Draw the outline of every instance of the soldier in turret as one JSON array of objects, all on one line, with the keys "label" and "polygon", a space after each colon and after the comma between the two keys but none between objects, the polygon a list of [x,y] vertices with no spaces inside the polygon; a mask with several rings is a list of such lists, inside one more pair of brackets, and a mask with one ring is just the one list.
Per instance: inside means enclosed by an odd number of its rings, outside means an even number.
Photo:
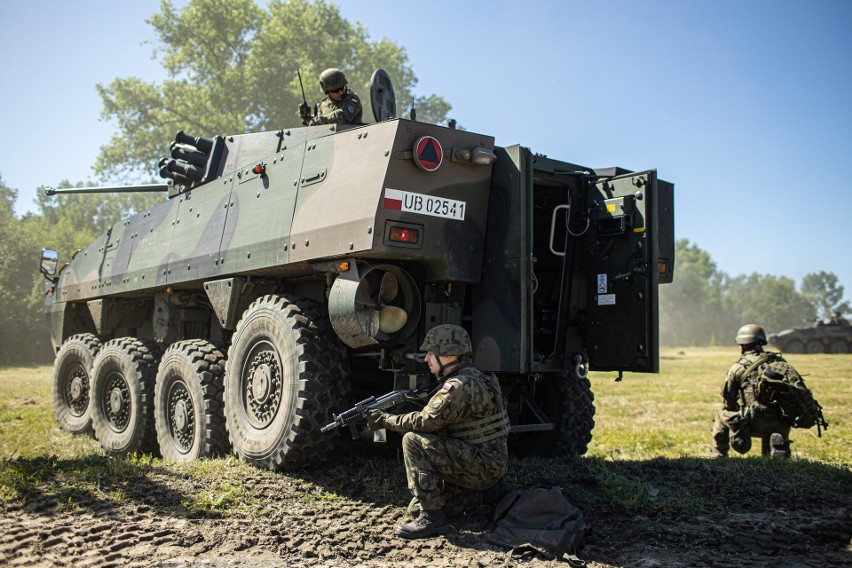
[{"label": "soldier in turret", "polygon": [[299,105],[299,112],[303,125],[313,125],[333,123],[352,124],[362,124],[362,106],[359,97],[348,88],[346,78],[343,72],[335,68],[329,68],[322,72],[319,79],[320,85],[326,96],[320,103],[314,117],[306,101]]},{"label": "soldier in turret", "polygon": [[455,325],[444,324],[432,328],[427,334],[420,349],[427,352],[425,361],[434,375],[444,382],[421,411],[398,415],[391,415],[378,410],[368,411],[368,425],[374,430],[385,428],[403,434],[402,443],[408,486],[414,497],[408,511],[421,510],[415,519],[396,528],[395,535],[410,539],[425,538],[446,533],[450,530],[444,511],[445,506],[452,506],[454,501],[473,494],[495,493],[507,470],[508,460],[507,438],[509,429],[509,421],[499,383],[494,374],[486,375],[469,361],[472,350],[470,338],[464,329]]},{"label": "soldier in turret", "polygon": [[[753,388],[751,382],[758,370],[752,367],[760,359],[765,358],[763,346],[767,344],[767,337],[763,328],[754,324],[747,324],[739,328],[735,341],[740,347],[741,357],[729,370],[722,388],[722,407],[716,415],[713,430],[716,457],[726,457],[730,447],[743,455],[751,449],[752,437],[762,438],[762,455],[776,457],[789,457],[789,434],[791,427],[778,408],[764,405],[755,400]],[[773,360],[784,361],[780,354],[774,354]]]}]

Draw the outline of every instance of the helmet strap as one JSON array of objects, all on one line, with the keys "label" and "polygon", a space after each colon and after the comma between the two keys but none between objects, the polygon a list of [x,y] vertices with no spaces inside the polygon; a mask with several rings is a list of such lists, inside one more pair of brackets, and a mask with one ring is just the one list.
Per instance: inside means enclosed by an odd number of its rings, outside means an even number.
[{"label": "helmet strap", "polygon": [[463,363],[462,357],[458,357],[454,360],[444,365],[441,360],[441,356],[436,353],[436,361],[438,362],[439,368],[437,375],[437,377],[442,378],[445,376],[448,367],[452,368]]}]

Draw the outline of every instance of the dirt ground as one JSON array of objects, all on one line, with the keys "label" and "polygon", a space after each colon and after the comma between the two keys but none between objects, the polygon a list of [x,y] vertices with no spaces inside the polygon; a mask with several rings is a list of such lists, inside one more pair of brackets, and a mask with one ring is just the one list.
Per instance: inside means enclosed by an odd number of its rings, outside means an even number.
[{"label": "dirt ground", "polygon": [[[0,504],[0,566],[261,566],[530,566],[568,565],[535,555],[511,556],[510,551],[489,542],[490,512],[485,506],[451,520],[454,530],[445,536],[419,541],[406,541],[393,536],[392,530],[403,518],[407,495],[399,458],[387,457],[352,462],[351,467],[283,475],[239,465],[239,505],[223,512],[187,509],[187,496],[203,493],[210,482],[170,466],[145,467],[122,487],[123,499],[110,498],[110,488],[99,481],[96,489],[74,494],[53,491],[63,482],[60,475],[39,483],[23,504]],[[592,529],[579,555],[589,567],[771,566],[777,568],[852,566],[852,497],[841,489],[837,496],[805,502],[781,500],[745,513],[702,515],[663,515],[651,519],[598,506],[592,483],[566,477],[561,484],[570,501],[580,508]],[[559,482],[559,474],[549,474],[543,480]],[[376,484],[388,489],[376,492]]]}]

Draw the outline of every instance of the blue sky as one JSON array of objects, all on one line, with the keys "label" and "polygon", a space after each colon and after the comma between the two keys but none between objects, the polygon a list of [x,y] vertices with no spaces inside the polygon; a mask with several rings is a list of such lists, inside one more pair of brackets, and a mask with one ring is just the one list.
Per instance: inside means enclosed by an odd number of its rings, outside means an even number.
[{"label": "blue sky", "polygon": [[[346,19],[364,24],[373,39],[389,38],[405,48],[418,81],[417,94],[440,94],[454,106],[450,115],[467,129],[493,135],[500,146],[520,143],[548,156],[592,167],[616,165],[635,170],[657,168],[659,176],[676,184],[676,232],[709,252],[721,270],[731,275],[757,273],[790,276],[799,285],[804,274],[824,270],[836,273],[852,299],[852,184],[844,170],[852,160],[852,1],[721,0],[712,2],[655,0],[465,2],[438,0],[413,4],[379,0],[336,1]],[[154,34],[144,20],[160,9],[158,0],[107,1],[0,0],[1,114],[0,177],[19,193],[17,213],[32,210],[36,186],[93,179],[91,168],[98,151],[115,130],[98,119],[101,107],[94,85],[130,75],[157,82],[166,76],[152,56]]]}]

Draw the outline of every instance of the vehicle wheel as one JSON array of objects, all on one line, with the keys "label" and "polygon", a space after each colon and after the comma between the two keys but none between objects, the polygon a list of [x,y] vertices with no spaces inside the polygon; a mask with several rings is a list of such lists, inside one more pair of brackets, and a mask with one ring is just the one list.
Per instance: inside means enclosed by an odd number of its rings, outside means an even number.
[{"label": "vehicle wheel", "polygon": [[164,459],[183,462],[225,454],[229,448],[225,426],[223,399],[225,357],[222,351],[206,340],[197,339],[176,342],[167,349],[160,363],[156,378],[154,414],[156,430],[160,453]]},{"label": "vehicle wheel", "polygon": [[830,346],[829,353],[838,354],[842,354],[850,352],[848,344],[844,341],[840,339],[832,341]]},{"label": "vehicle wheel", "polygon": [[90,380],[94,359],[102,347],[101,341],[95,335],[86,333],[72,336],[63,343],[56,357],[54,368],[52,386],[52,395],[55,418],[60,429],[75,434],[90,434],[92,430],[92,423],[90,405]]},{"label": "vehicle wheel", "polygon": [[275,470],[319,461],[332,447],[334,437],[320,433],[320,428],[331,421],[331,412],[344,404],[347,378],[344,351],[332,329],[327,317],[312,309],[313,303],[302,300],[296,302],[279,295],[267,295],[253,302],[244,313],[234,333],[227,361],[224,396],[226,426],[234,452],[241,458],[259,467]]},{"label": "vehicle wheel", "polygon": [[801,341],[797,340],[793,340],[786,343],[786,348],[782,348],[783,352],[794,354],[801,354],[805,353],[804,345]]},{"label": "vehicle wheel", "polygon": [[824,347],[822,343],[816,340],[809,340],[806,345],[806,353],[811,354],[820,353],[824,353],[825,351]]},{"label": "vehicle wheel", "polygon": [[563,407],[567,407],[567,411],[563,411],[557,453],[561,455],[572,455],[579,456],[585,454],[592,439],[592,432],[595,425],[594,417],[595,413],[594,398],[590,380],[586,377],[581,378],[570,372],[560,383],[560,391],[563,402]]},{"label": "vehicle wheel", "polygon": [[[594,398],[589,379],[578,377],[573,371],[560,375],[547,375],[536,385],[535,400],[539,407],[555,425],[555,430],[549,431],[512,434],[509,439],[512,453],[519,456],[532,455],[573,455],[577,456],[585,454],[591,441],[595,415]],[[519,416],[522,424],[535,421],[534,416]]]},{"label": "vehicle wheel", "polygon": [[92,379],[92,421],[95,437],[106,451],[114,455],[124,456],[134,452],[157,453],[157,441],[154,423],[154,388],[159,350],[155,344],[139,339],[127,337],[108,341],[94,360]]}]

